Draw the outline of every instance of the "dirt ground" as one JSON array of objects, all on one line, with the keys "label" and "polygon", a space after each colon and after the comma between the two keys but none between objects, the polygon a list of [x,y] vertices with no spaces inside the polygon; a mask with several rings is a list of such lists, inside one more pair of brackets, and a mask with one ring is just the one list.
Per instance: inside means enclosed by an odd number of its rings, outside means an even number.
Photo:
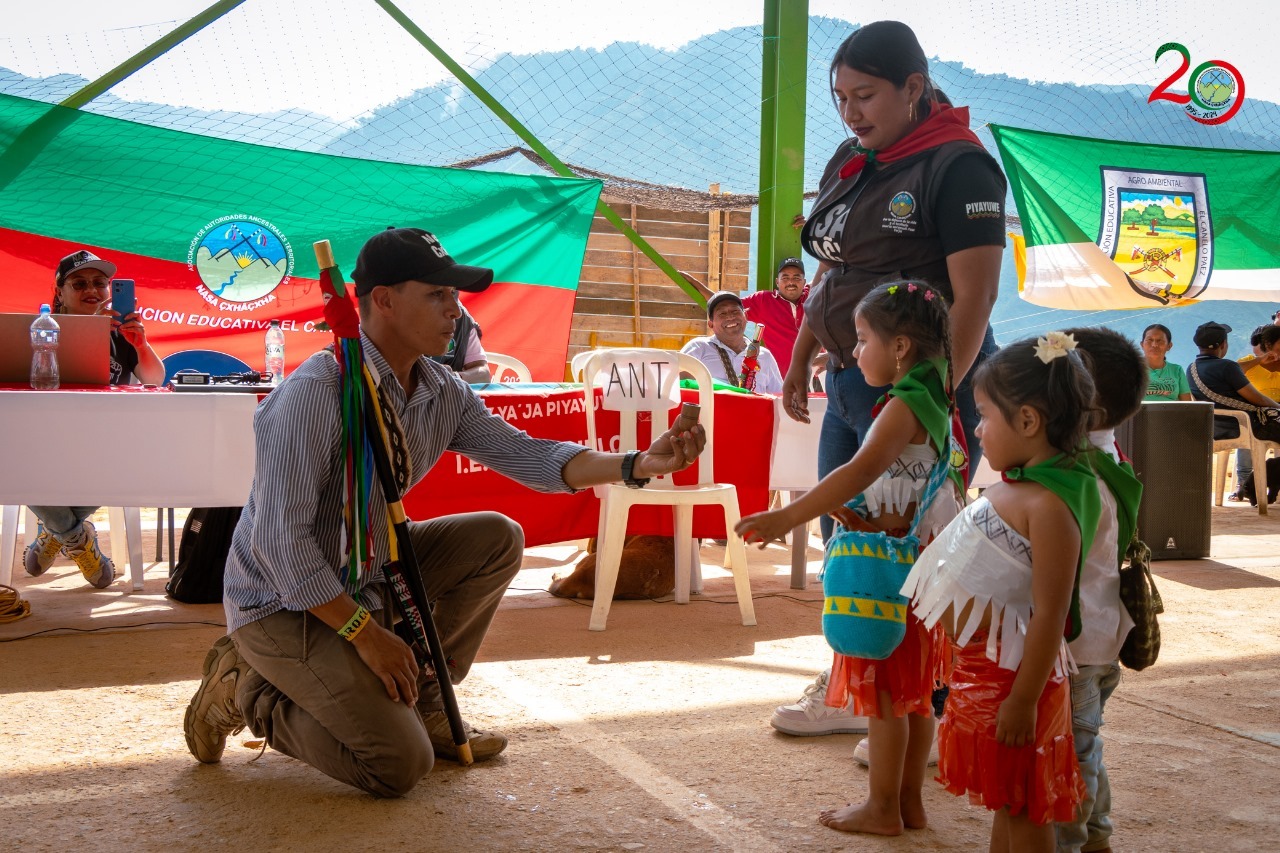
[{"label": "dirt ground", "polygon": [[[471,676],[459,689],[464,716],[510,734],[511,746],[498,760],[468,768],[442,762],[407,798],[378,801],[271,750],[260,757],[234,738],[221,765],[201,766],[186,751],[180,724],[206,649],[221,632],[221,608],[177,605],[163,598],[164,564],[149,566],[146,591],[131,594],[122,580],[105,592],[87,589],[72,566],[60,563],[40,580],[16,573],[15,585],[35,608],[32,617],[0,627],[0,851],[316,850],[744,850],[985,850],[991,816],[929,783],[924,793],[931,826],[891,839],[846,836],[816,823],[819,808],[863,797],[868,775],[850,757],[858,737],[791,738],[774,733],[767,721],[774,706],[795,700],[830,656],[819,633],[820,589],[789,590],[789,553],[776,546],[752,556],[758,627],[742,627],[718,547],[703,548],[707,593],[687,606],[649,601],[616,603],[606,633],[587,632],[588,607],[545,595],[550,576],[578,559],[574,546],[530,549]],[[1155,564],[1166,606],[1162,660],[1144,673],[1129,672],[1107,707],[1106,756],[1113,789],[1116,851],[1255,851],[1280,849],[1280,816],[1275,788],[1280,771],[1280,512],[1262,519],[1244,504],[1215,509],[1212,560]],[[820,551],[809,548],[810,573],[818,569]]]}]

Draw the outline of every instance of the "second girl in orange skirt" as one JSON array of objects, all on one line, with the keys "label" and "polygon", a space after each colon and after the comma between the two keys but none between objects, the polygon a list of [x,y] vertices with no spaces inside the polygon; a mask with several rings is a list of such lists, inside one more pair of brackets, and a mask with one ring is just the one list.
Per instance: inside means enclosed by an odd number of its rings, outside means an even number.
[{"label": "second girl in orange skirt", "polygon": [[957,651],[948,702],[939,727],[939,779],[947,789],[995,812],[989,850],[1028,853],[1055,849],[1054,822],[1073,820],[1084,791],[1072,739],[1069,674],[1074,667],[1065,642],[1080,630],[1076,578],[1082,555],[1088,552],[1101,509],[1096,476],[1082,453],[1095,388],[1070,336],[1052,332],[1044,338],[1013,343],[990,358],[977,370],[974,385],[980,421],[977,432],[987,459],[1005,478],[962,512],[918,558],[901,592],[913,599],[913,612],[929,626],[945,625]]}]

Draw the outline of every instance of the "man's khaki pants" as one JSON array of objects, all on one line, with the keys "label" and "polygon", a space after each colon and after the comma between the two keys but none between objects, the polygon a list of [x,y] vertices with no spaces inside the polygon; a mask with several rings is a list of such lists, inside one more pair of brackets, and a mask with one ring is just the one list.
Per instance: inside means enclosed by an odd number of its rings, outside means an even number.
[{"label": "man's khaki pants", "polygon": [[[355,648],[324,623],[305,612],[280,611],[236,630],[231,636],[244,660],[253,668],[238,680],[236,700],[249,728],[273,748],[313,766],[332,777],[378,796],[402,796],[433,768],[434,754],[417,710],[390,699],[381,680],[361,660]],[[433,615],[454,683],[460,682],[468,672],[505,591],[521,565],[524,534],[519,526],[501,514],[484,512],[450,516],[408,525],[427,595],[436,604]],[[424,674],[420,679],[419,710],[428,711],[443,708],[438,684]],[[393,594],[386,584],[381,590],[384,608],[373,613],[374,619],[389,629],[393,620]]]}]

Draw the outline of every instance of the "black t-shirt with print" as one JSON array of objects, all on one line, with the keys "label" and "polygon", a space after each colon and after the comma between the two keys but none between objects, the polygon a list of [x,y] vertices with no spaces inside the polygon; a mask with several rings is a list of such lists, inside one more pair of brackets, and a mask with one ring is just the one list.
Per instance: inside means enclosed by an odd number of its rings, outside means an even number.
[{"label": "black t-shirt with print", "polygon": [[946,171],[941,183],[934,214],[938,224],[938,232],[945,254],[950,255],[963,250],[980,246],[1004,246],[1006,238],[1004,202],[1005,180],[991,160],[978,154],[972,154],[957,158]]},{"label": "black t-shirt with print", "polygon": [[[933,216],[937,224],[938,238],[945,256],[978,246],[1005,246],[1004,205],[1006,182],[993,161],[979,152],[958,156],[948,167],[941,179]],[[826,223],[816,223],[804,232],[806,252],[822,260],[837,264],[842,263],[840,246],[824,239],[832,235],[843,235],[850,206],[844,202],[832,206],[825,211]],[[847,159],[842,148],[827,169],[832,177],[835,173],[832,166]],[[878,166],[871,164],[866,169],[875,170]]]},{"label": "black t-shirt with print", "polygon": [[137,351],[124,337],[118,330],[113,330],[110,339],[110,372],[109,385],[122,385],[131,384],[139,359]]}]

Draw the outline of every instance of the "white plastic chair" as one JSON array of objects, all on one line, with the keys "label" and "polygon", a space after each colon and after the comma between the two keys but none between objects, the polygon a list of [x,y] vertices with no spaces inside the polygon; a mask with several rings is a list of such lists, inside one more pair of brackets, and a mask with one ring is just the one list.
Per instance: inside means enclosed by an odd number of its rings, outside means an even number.
[{"label": "white plastic chair", "polygon": [[574,381],[579,383],[583,382],[583,375],[587,365],[591,358],[601,351],[601,349],[594,349],[580,352],[574,355],[570,362],[571,375]]},{"label": "white plastic chair", "polygon": [[[140,510],[136,507],[112,507],[108,509],[110,527],[112,534],[110,542],[111,558],[117,567],[128,564],[134,592],[144,589],[144,571],[140,517]],[[11,586],[20,507],[16,505],[5,505],[0,520],[0,583]],[[34,542],[37,534],[37,520],[29,508],[24,514],[24,546]]]},{"label": "white plastic chair", "polygon": [[[1268,515],[1267,501],[1268,487],[1266,467],[1266,459],[1268,450],[1280,457],[1280,443],[1259,439],[1253,435],[1249,415],[1244,411],[1215,408],[1213,415],[1231,417],[1240,423],[1239,437],[1213,441],[1215,499],[1215,506],[1222,506],[1224,502],[1225,482],[1231,451],[1243,449],[1251,452],[1254,465],[1254,483],[1259,515]],[[1235,488],[1240,489],[1243,484],[1237,483]]]},{"label": "white plastic chair", "polygon": [[[595,587],[590,630],[604,631],[617,580],[630,509],[636,505],[670,505],[673,509],[675,526],[675,602],[683,604],[690,600],[692,567],[700,565],[698,541],[692,536],[693,508],[698,505],[719,505],[723,509],[727,531],[727,561],[732,572],[743,626],[756,625],[744,540],[732,531],[740,516],[736,486],[713,482],[714,395],[711,376],[703,364],[687,354],[651,349],[598,350],[575,357],[571,366],[582,367],[588,431],[588,447],[597,447],[594,379],[606,364],[606,353],[613,364],[623,360],[636,364],[655,359],[678,363],[678,371],[694,376],[699,388],[700,421],[706,432],[706,445],[697,462],[698,484],[689,486],[675,486],[668,477],[653,478],[644,489],[633,489],[619,483],[594,487],[601,504],[597,540]],[[653,438],[665,431],[659,426],[669,424],[672,403],[660,393],[644,400],[653,425]],[[637,450],[637,411],[620,411],[619,451]]]},{"label": "white plastic chair", "polygon": [[525,364],[515,357],[503,354],[488,352],[486,358],[490,366],[500,368],[492,371],[493,381],[497,381],[502,370],[508,370],[515,373],[517,382],[532,382],[531,371]]}]

